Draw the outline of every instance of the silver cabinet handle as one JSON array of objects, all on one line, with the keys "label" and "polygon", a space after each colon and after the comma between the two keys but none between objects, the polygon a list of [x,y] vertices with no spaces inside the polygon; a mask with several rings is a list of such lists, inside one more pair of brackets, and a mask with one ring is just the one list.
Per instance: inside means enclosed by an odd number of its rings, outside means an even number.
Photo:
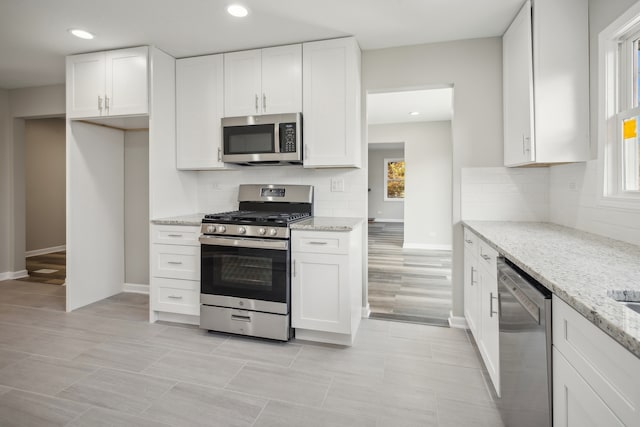
[{"label": "silver cabinet handle", "polygon": [[258,94],[255,94],[255,109],[257,114],[258,112],[258,107],[259,109],[258,102],[259,98]]},{"label": "silver cabinet handle", "polygon": [[247,322],[251,322],[251,317],[249,316],[244,316],[232,314],[231,317],[232,320]]},{"label": "silver cabinet handle", "polygon": [[105,109],[108,111],[110,107],[109,105],[110,101],[108,96],[105,96]]},{"label": "silver cabinet handle", "polygon": [[167,297],[170,299],[180,299],[184,298],[182,296],[170,295]]},{"label": "silver cabinet handle", "polygon": [[498,297],[494,296],[492,292],[490,292],[490,317],[493,317],[494,314],[498,314],[498,312],[493,310],[493,301],[494,299],[498,299]]},{"label": "silver cabinet handle", "polygon": [[472,242],[473,244],[473,240],[465,239],[464,241],[467,243],[471,244]]},{"label": "silver cabinet handle", "polygon": [[471,283],[472,287],[476,282],[477,284],[477,280],[474,280],[475,272],[476,274],[476,270],[472,265],[471,268]]},{"label": "silver cabinet handle", "polygon": [[327,242],[317,241],[312,241],[308,242],[309,244],[314,245],[325,245],[329,244]]},{"label": "silver cabinet handle", "polygon": [[266,99],[266,95],[267,94],[263,93],[263,112],[266,112],[267,108]]},{"label": "silver cabinet handle", "polygon": [[102,98],[99,94],[98,96],[98,108],[101,112],[103,108],[102,105]]},{"label": "silver cabinet handle", "polygon": [[218,154],[218,161],[220,162],[222,160],[221,157],[221,148],[218,148],[217,152]]},{"label": "silver cabinet handle", "polygon": [[166,263],[174,265],[179,265],[183,264],[182,262],[178,261],[169,261]]},{"label": "silver cabinet handle", "polygon": [[293,277],[296,277],[296,261],[294,258],[293,263]]},{"label": "silver cabinet handle", "polygon": [[531,151],[530,146],[530,142],[531,138],[529,137],[525,137],[524,140],[525,145],[524,150],[525,152],[529,152]]},{"label": "silver cabinet handle", "polygon": [[492,260],[491,259],[491,257],[485,254],[481,254],[481,257],[486,261]]},{"label": "silver cabinet handle", "polygon": [[181,234],[168,234],[168,237],[175,237],[175,238],[179,237],[183,237],[183,235]]}]

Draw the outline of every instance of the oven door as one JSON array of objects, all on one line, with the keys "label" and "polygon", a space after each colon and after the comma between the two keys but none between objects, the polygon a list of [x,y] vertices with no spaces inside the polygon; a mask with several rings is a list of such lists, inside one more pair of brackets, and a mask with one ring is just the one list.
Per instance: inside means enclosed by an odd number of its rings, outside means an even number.
[{"label": "oven door", "polygon": [[288,240],[239,238],[234,238],[202,235],[200,239],[201,245],[201,302],[205,304],[284,314],[289,313],[290,279],[290,253]]}]

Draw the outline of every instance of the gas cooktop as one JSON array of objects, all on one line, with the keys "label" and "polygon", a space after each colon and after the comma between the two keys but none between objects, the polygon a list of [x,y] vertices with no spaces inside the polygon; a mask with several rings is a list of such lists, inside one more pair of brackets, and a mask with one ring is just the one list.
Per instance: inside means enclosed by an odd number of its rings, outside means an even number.
[{"label": "gas cooktop", "polygon": [[285,226],[291,223],[301,220],[310,216],[308,212],[264,212],[258,211],[239,210],[205,215],[203,223],[232,224],[259,225]]}]

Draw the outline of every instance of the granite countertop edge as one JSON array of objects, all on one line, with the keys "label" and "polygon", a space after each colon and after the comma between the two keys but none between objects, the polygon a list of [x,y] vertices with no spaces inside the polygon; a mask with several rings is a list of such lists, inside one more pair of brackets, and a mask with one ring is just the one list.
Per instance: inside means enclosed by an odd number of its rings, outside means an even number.
[{"label": "granite countertop edge", "polygon": [[293,230],[318,231],[350,232],[365,220],[363,218],[351,217],[323,217],[315,216],[310,218],[291,224],[290,228]]},{"label": "granite countertop edge", "polygon": [[151,219],[150,222],[156,225],[175,225],[196,226],[200,226],[203,218],[205,214],[201,213],[193,213],[195,214],[190,214],[174,216],[162,218]]},{"label": "granite countertop edge", "polygon": [[[538,222],[539,223],[525,222],[519,223],[504,221],[462,221],[463,226],[470,229],[492,247],[550,290],[558,297],[574,309],[637,357],[640,358],[640,315],[625,307],[611,298],[610,294],[614,293],[617,299],[625,299],[625,295],[618,291],[595,286],[591,288],[587,286],[580,288],[563,283],[561,279],[553,277],[553,266],[547,272],[542,268],[538,268],[531,266],[538,260],[515,253],[508,247],[508,243],[504,244],[491,234],[491,228],[499,228],[502,224],[511,229],[521,227],[523,231],[527,228],[537,228],[546,229],[552,233],[556,230],[559,240],[566,234],[568,242],[571,236],[573,243],[583,238],[587,244],[595,242],[605,249],[610,245],[636,249],[640,254],[640,247],[627,243],[603,237],[550,223]],[[636,296],[640,295],[640,282],[630,292]],[[623,276],[619,280],[619,289],[625,288],[627,280]],[[532,241],[525,244],[531,245]]]}]

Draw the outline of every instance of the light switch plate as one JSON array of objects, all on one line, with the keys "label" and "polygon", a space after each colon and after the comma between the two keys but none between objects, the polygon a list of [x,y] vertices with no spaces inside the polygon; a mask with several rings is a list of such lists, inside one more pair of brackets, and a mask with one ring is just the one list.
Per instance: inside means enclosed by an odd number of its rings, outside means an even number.
[{"label": "light switch plate", "polygon": [[340,178],[332,178],[331,181],[331,191],[334,192],[344,192],[344,179]]}]

